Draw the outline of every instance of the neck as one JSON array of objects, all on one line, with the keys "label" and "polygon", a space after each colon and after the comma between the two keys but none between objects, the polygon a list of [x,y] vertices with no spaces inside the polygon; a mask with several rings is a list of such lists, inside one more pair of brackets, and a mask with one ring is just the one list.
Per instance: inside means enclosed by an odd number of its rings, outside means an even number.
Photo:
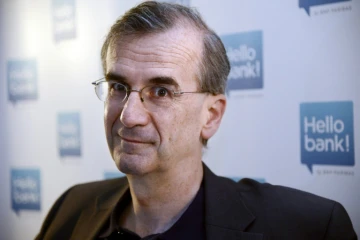
[{"label": "neck", "polygon": [[196,195],[200,187],[203,176],[203,167],[201,161],[197,161],[193,166],[177,166],[171,170],[167,171],[148,174],[144,176],[128,176],[129,183],[132,202],[125,213],[121,221],[122,226],[130,230],[135,232],[142,237],[152,234],[163,232],[167,230],[181,217]]}]

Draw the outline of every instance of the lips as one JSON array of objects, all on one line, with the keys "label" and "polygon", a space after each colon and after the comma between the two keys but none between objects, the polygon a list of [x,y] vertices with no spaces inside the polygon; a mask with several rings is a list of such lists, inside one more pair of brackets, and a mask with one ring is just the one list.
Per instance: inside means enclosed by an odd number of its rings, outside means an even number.
[{"label": "lips", "polygon": [[116,131],[116,135],[125,143],[144,144],[153,144],[157,141],[154,141],[154,138],[150,137],[151,136],[147,131],[146,134],[143,130],[136,128],[129,129],[127,128],[120,128],[120,129]]},{"label": "lips", "polygon": [[125,142],[136,143],[145,144],[149,142],[145,142],[140,140],[127,138],[120,136],[122,140],[127,141]]}]

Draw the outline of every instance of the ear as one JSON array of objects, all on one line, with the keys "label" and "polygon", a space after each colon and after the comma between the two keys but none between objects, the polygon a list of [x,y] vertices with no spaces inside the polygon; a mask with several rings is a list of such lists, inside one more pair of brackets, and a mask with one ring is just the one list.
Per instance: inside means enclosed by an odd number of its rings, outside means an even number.
[{"label": "ear", "polygon": [[226,108],[226,99],[225,95],[221,94],[213,96],[213,95],[208,96],[207,102],[206,117],[201,133],[201,137],[204,139],[210,139],[216,132],[219,127]]}]

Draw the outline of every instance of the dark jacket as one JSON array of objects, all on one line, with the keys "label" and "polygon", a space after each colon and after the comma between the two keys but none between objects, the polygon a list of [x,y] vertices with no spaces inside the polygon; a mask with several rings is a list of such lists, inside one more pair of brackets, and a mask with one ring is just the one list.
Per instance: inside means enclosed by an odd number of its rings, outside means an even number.
[{"label": "dark jacket", "polygon": [[[205,217],[206,240],[232,240],[289,239],[293,240],[298,239],[333,239],[356,240],[357,238],[347,212],[341,204],[312,194],[285,187],[262,184],[249,179],[243,179],[238,184],[229,179],[216,176],[204,165]],[[63,194],[55,203],[48,214],[36,239],[62,240],[66,239],[83,240],[96,238],[102,226],[109,217],[118,200],[128,189],[128,183],[126,178],[119,178],[74,186]]]}]

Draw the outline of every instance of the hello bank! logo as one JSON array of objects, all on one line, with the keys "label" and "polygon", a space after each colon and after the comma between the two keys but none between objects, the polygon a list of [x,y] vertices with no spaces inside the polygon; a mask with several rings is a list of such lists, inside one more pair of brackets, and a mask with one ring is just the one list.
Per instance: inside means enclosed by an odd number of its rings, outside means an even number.
[{"label": "hello bank! logo", "polygon": [[81,151],[80,128],[80,117],[78,112],[74,112],[72,113],[58,113],[58,141],[59,153],[61,157],[70,156],[81,156]]},{"label": "hello bank! logo", "polygon": [[11,169],[11,196],[12,208],[17,214],[21,210],[40,210],[41,206],[41,202],[40,179],[40,169]]},{"label": "hello bank! logo", "polygon": [[263,88],[263,68],[262,31],[253,31],[251,32],[239,33],[223,36],[221,38],[224,44],[231,65],[231,69],[228,78],[227,91],[233,90],[250,89],[259,89]]},{"label": "hello bank! logo", "polygon": [[343,2],[348,1],[352,1],[350,0],[299,0],[299,7],[304,9],[310,17],[310,7],[315,6],[327,4]]},{"label": "hello bank! logo", "polygon": [[305,103],[300,104],[301,141],[301,162],[307,165],[310,171],[312,172],[312,164],[354,166],[354,150],[353,103],[350,101],[344,101],[342,102]]},{"label": "hello bank! logo", "polygon": [[36,100],[38,96],[37,81],[37,68],[36,59],[31,59],[33,60],[29,60],[9,61],[7,63],[7,71],[8,93],[8,97],[11,102],[15,102],[19,100]]},{"label": "hello bank! logo", "polygon": [[71,39],[76,37],[76,32],[75,9],[75,0],[53,0],[52,2],[53,20],[53,29],[54,39],[56,42],[67,39]]}]

